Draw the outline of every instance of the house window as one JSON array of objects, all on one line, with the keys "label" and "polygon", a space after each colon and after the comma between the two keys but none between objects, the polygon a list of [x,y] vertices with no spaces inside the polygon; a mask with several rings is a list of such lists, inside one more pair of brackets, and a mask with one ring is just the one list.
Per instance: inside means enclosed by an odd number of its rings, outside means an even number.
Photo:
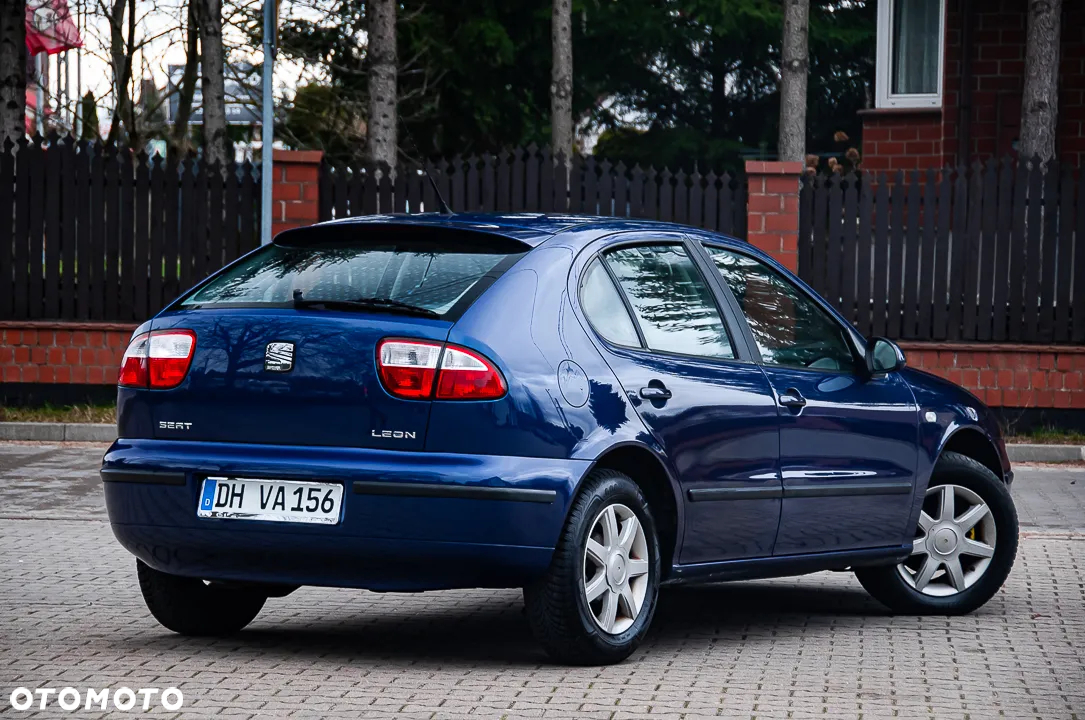
[{"label": "house window", "polygon": [[878,0],[877,106],[881,108],[907,108],[940,107],[941,103],[945,0]]}]

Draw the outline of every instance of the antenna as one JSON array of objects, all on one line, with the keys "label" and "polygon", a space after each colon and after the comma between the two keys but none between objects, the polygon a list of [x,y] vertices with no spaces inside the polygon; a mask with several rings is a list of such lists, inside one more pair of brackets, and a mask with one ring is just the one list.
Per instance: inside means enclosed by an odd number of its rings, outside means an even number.
[{"label": "antenna", "polygon": [[[429,182],[437,199],[439,215],[450,216],[454,214],[444,199],[435,180],[430,173],[427,162],[417,161],[419,166],[422,170]],[[416,154],[420,154],[412,136],[406,125],[402,120],[402,116],[397,113],[397,118],[402,126],[405,139],[409,141],[411,146]],[[415,161],[405,152],[401,146],[398,151],[403,154],[408,160]]]}]

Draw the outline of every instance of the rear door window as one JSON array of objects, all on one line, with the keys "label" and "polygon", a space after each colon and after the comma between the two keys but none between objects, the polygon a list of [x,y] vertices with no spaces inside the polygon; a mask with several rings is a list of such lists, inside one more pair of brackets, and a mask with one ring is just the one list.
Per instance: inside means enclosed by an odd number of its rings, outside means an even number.
[{"label": "rear door window", "polygon": [[297,297],[309,302],[329,301],[354,302],[377,299],[395,301],[444,315],[465,299],[469,300],[473,290],[484,277],[498,273],[522,254],[519,247],[449,242],[415,241],[287,245],[273,244],[230,268],[183,301],[181,307],[288,305]]},{"label": "rear door window", "polygon": [[649,349],[677,354],[731,359],[735,357],[729,337],[709,286],[684,248],[673,244],[624,247],[608,252],[603,256],[629,301]]}]

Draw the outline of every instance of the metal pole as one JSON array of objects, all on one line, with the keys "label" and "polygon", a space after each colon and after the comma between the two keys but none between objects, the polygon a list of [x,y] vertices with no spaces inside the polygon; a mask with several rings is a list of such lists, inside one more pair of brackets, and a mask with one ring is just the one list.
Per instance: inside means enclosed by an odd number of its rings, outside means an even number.
[{"label": "metal pole", "polygon": [[46,56],[44,52],[39,52],[35,57],[37,79],[36,102],[36,130],[38,135],[44,135],[45,95],[44,83],[46,82],[45,77],[44,64],[43,60]]},{"label": "metal pole", "polygon": [[[75,112],[75,135],[77,140],[82,138],[82,45],[76,49],[76,95],[74,108]],[[84,16],[82,6],[82,0],[77,0],[77,24],[81,39],[85,37]]]},{"label": "metal pole", "polygon": [[273,125],[274,121],[272,89],[272,80],[274,64],[275,14],[275,0],[264,0],[264,25],[263,50],[264,54],[262,86],[262,163],[261,177],[262,183],[261,218],[261,245],[270,244],[272,237]]}]

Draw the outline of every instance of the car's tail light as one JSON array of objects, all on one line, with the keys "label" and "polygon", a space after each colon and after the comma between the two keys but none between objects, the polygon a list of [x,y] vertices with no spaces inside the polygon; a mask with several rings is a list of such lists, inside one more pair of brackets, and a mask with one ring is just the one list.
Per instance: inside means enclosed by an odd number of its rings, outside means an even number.
[{"label": "car's tail light", "polygon": [[424,399],[430,397],[442,346],[438,344],[415,341],[385,340],[378,347],[378,368],[381,379],[385,387],[392,395],[407,399]]},{"label": "car's tail light", "polygon": [[178,386],[187,374],[195,348],[196,336],[192,330],[164,330],[141,334],[131,341],[123,357],[118,382],[119,386],[156,389],[168,389]]},{"label": "car's tail light", "polygon": [[118,384],[123,387],[131,387],[146,388],[149,384],[148,354],[149,338],[149,333],[142,333],[131,340],[123,356],[119,373]]},{"label": "car's tail light", "polygon": [[504,396],[506,389],[503,380],[499,372],[489,361],[475,353],[462,348],[447,346],[442,358],[439,371],[436,395],[437,399],[464,400],[492,399]]},{"label": "car's tail light", "polygon": [[505,394],[506,386],[501,374],[491,362],[476,352],[460,347],[423,341],[394,339],[382,341],[378,348],[378,370],[385,388],[394,396],[406,399],[478,400],[499,398]]},{"label": "car's tail light", "polygon": [[166,331],[153,331],[150,335],[149,355],[150,385],[151,389],[167,389],[175,387],[181,383],[188,371],[192,358],[196,342],[195,332],[189,330],[170,330]]}]

